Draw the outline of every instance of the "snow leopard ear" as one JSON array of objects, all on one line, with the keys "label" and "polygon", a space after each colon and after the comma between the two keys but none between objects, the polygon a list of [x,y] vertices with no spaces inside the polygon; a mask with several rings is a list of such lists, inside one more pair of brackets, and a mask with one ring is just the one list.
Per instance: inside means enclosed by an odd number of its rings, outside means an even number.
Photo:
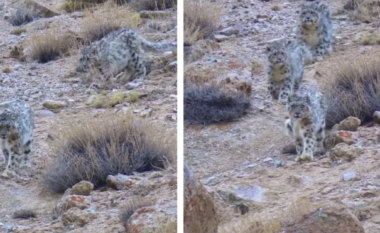
[{"label": "snow leopard ear", "polygon": [[305,102],[308,104],[312,103],[311,102],[310,97],[308,96],[305,97]]}]

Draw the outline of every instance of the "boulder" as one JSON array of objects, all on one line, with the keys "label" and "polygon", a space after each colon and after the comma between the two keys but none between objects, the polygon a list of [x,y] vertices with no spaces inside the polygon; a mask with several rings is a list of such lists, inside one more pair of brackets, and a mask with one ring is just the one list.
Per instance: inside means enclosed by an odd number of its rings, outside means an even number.
[{"label": "boulder", "polygon": [[184,232],[187,233],[201,232],[204,233],[216,233],[218,226],[218,219],[214,202],[211,196],[202,184],[196,180],[194,178],[192,174],[186,165],[184,167],[184,220]]},{"label": "boulder", "polygon": [[59,213],[63,213],[70,209],[75,207],[79,209],[85,209],[89,207],[90,206],[90,202],[88,197],[84,196],[76,195],[67,195],[63,196],[57,205],[55,211]]},{"label": "boulder", "polygon": [[33,9],[39,17],[46,18],[56,16],[60,14],[56,12],[35,1],[33,0],[28,0],[26,1],[25,2],[25,7],[29,9]]},{"label": "boulder", "polygon": [[116,174],[118,175],[108,175],[106,180],[108,187],[113,188],[111,189],[122,190],[129,189],[136,185],[137,182],[141,180],[141,178],[136,176],[129,176],[121,174]]},{"label": "boulder", "polygon": [[348,145],[351,145],[356,143],[358,139],[357,138],[357,132],[348,131],[338,130],[332,130],[325,138],[324,142],[324,146],[326,149],[330,149],[340,143],[344,143]]},{"label": "boulder", "polygon": [[78,227],[82,227],[84,226],[91,221],[96,218],[96,215],[93,213],[74,207],[75,208],[72,208],[62,215],[61,221],[64,226],[66,227],[68,226],[76,228]]},{"label": "boulder", "polygon": [[336,126],[337,128],[337,130],[354,131],[358,131],[357,130],[361,123],[361,121],[360,119],[356,117],[352,117],[350,116],[342,121]]},{"label": "boulder", "polygon": [[340,143],[333,147],[329,153],[329,156],[332,161],[343,162],[350,162],[364,152],[363,149],[348,145],[349,144],[342,143]]},{"label": "boulder", "polygon": [[93,190],[94,186],[91,182],[86,181],[82,181],[73,186],[70,193],[73,195],[82,195],[86,196],[90,195],[91,191]]}]

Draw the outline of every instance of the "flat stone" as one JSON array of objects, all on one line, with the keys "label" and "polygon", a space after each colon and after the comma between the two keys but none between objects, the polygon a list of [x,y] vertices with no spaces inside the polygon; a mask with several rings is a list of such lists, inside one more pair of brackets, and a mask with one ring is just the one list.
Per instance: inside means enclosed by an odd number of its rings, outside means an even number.
[{"label": "flat stone", "polygon": [[347,172],[349,173],[345,173],[343,176],[343,180],[346,181],[352,180],[352,179],[356,177],[356,173],[354,172]]},{"label": "flat stone", "polygon": [[218,42],[220,42],[228,40],[230,37],[228,36],[223,35],[219,34],[215,34],[214,37],[214,39]]}]

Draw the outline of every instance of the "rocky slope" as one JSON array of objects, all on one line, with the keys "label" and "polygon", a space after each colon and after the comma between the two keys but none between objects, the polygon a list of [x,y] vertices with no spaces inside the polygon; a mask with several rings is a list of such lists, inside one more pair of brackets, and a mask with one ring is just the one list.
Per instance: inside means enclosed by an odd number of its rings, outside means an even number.
[{"label": "rocky slope", "polygon": [[[93,190],[90,195],[73,198],[74,202],[86,203],[85,207],[71,210],[66,216],[53,220],[54,208],[68,196],[50,194],[43,191],[43,176],[54,156],[51,149],[51,139],[63,119],[71,119],[84,114],[89,114],[93,117],[102,117],[103,112],[108,111],[120,114],[130,111],[137,118],[144,118],[169,130],[176,130],[176,61],[175,54],[158,55],[148,54],[148,58],[154,62],[152,71],[139,87],[132,90],[118,89],[101,91],[104,96],[116,91],[128,93],[139,92],[137,101],[125,101],[110,108],[95,108],[93,104],[94,93],[86,92],[88,85],[81,82],[80,76],[72,75],[76,67],[78,49],[72,49],[69,55],[44,64],[30,60],[30,51],[34,36],[40,34],[44,35],[48,30],[55,29],[58,33],[80,35],[90,14],[97,14],[99,22],[111,15],[115,15],[126,10],[126,6],[118,7],[108,2],[95,6],[90,10],[67,13],[59,8],[65,0],[55,1],[42,0],[37,2],[57,13],[52,17],[40,17],[29,23],[18,27],[13,26],[5,18],[13,8],[17,8],[22,1],[5,0],[0,3],[0,10],[2,17],[0,21],[0,64],[2,72],[0,76],[0,101],[10,98],[23,98],[30,104],[35,115],[35,143],[32,157],[33,167],[25,172],[29,179],[25,180],[0,178],[0,232],[126,232],[119,220],[119,213],[126,201],[142,197],[156,200],[155,204],[140,214],[133,215],[139,226],[139,233],[145,227],[155,232],[171,232],[176,221],[176,173],[174,164],[169,170],[153,173],[149,172],[132,176],[133,180],[128,189],[122,185],[118,188],[105,188]],[[176,10],[168,9],[164,17],[140,18],[139,13],[128,9],[138,22],[135,29],[150,40],[176,42]],[[29,219],[12,219],[13,212],[20,209],[32,209],[38,217]],[[10,52],[15,51],[15,46],[24,48],[26,59],[25,63],[11,56]],[[17,28],[26,29],[19,36],[12,33]],[[127,182],[129,178],[125,178],[119,182]],[[5,169],[1,162],[0,169]],[[58,106],[52,109],[51,104]]]},{"label": "rocky slope", "polygon": [[[237,82],[247,82],[252,84],[251,109],[246,116],[232,123],[206,126],[188,126],[185,130],[185,160],[194,173],[195,177],[199,178],[213,197],[220,221],[219,232],[252,232],[254,222],[272,222],[272,229],[263,232],[279,232],[273,221],[281,226],[280,222],[292,223],[302,220],[296,217],[307,215],[324,206],[343,205],[339,207],[332,207],[336,211],[342,207],[354,214],[355,221],[360,221],[366,233],[380,232],[379,185],[377,181],[379,174],[379,126],[375,124],[371,126],[362,126],[353,132],[339,134],[351,146],[339,145],[331,152],[316,158],[313,162],[301,164],[294,162],[295,155],[282,153],[282,149],[292,143],[285,133],[283,125],[285,115],[285,108],[268,100],[265,67],[266,56],[265,51],[266,42],[284,36],[295,36],[300,6],[303,1],[269,1],[227,0],[213,3],[223,5],[224,13],[219,29],[233,33],[217,32],[213,44],[201,59],[185,65],[185,76],[196,76],[207,77],[211,81],[216,80],[220,82],[228,78]],[[336,13],[341,11],[344,1],[328,1],[333,17],[336,33],[334,51],[322,61],[305,67],[305,83],[320,87],[330,76],[335,65],[346,58],[379,51],[379,46],[362,46],[358,40],[363,32],[377,32],[379,23],[376,19],[368,23],[351,19],[347,13]],[[345,232],[333,227],[320,232]],[[287,228],[282,232],[304,232],[293,228]],[[348,154],[351,159],[336,159],[335,156],[344,157]],[[310,219],[301,223],[311,226]]]}]

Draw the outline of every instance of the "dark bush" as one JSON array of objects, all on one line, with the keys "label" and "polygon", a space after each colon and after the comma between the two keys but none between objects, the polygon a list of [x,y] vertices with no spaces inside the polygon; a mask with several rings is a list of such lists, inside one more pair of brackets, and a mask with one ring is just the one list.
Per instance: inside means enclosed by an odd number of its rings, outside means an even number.
[{"label": "dark bush", "polygon": [[242,92],[228,92],[223,90],[218,86],[200,86],[196,85],[185,89],[184,95],[184,117],[186,123],[195,124],[206,124],[222,122],[229,122],[244,115],[250,106],[250,99]]}]

